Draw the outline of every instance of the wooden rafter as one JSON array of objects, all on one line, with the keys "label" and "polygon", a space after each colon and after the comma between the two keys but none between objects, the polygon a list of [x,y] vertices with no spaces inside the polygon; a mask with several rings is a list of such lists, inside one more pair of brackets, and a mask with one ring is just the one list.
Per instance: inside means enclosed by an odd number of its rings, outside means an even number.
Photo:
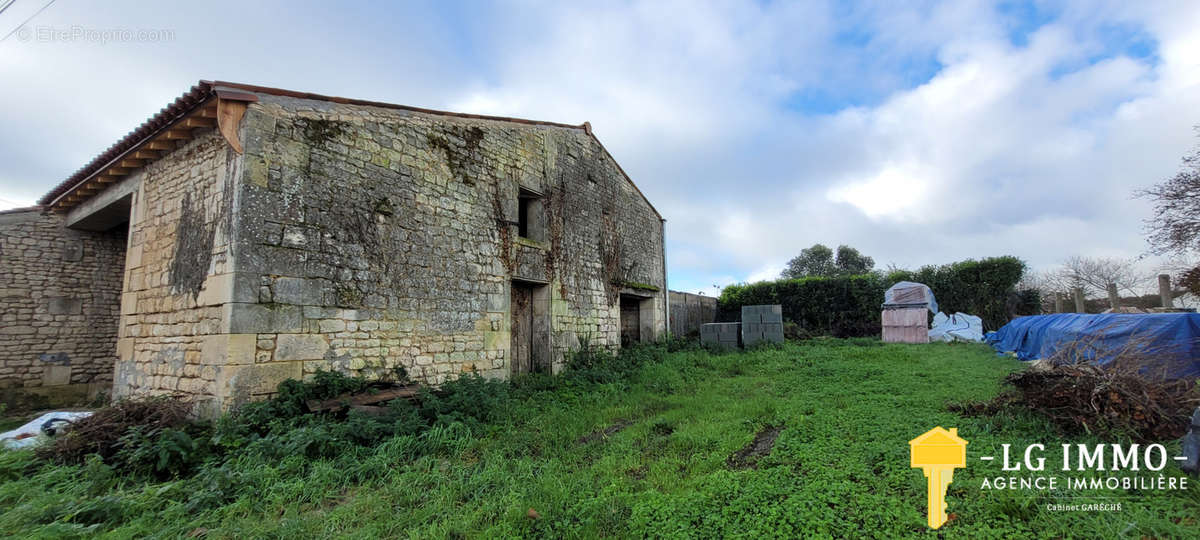
[{"label": "wooden rafter", "polygon": [[218,92],[219,97],[201,105],[187,116],[155,134],[139,146],[131,149],[96,173],[93,178],[86,180],[64,195],[53,205],[55,210],[64,211],[103,190],[115,182],[178,148],[182,142],[195,138],[197,130],[216,128],[236,152],[243,153],[243,148],[237,133],[238,127],[247,109],[248,103],[258,99],[252,94],[241,92]]},{"label": "wooden rafter", "polygon": [[195,117],[189,117],[184,119],[181,125],[187,128],[210,128],[216,126],[216,121],[213,119],[193,116]]}]

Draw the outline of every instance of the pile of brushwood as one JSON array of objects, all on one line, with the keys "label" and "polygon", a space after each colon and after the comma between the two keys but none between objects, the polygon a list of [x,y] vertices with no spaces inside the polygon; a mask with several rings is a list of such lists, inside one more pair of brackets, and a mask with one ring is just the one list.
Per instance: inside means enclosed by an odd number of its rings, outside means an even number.
[{"label": "pile of brushwood", "polygon": [[[1191,378],[1175,379],[1165,377],[1165,370],[1146,367],[1161,364],[1161,359],[1135,338],[1116,352],[1105,348],[1098,339],[1079,342],[1061,348],[1049,358],[1040,360],[1028,369],[1009,375],[1005,381],[1013,388],[989,403],[960,404],[950,407],[959,412],[987,414],[1009,406],[1022,406],[1043,414],[1066,432],[1123,433],[1140,442],[1163,441],[1182,437],[1188,430],[1190,414],[1200,403],[1200,382]],[[1095,363],[1094,358],[1111,358],[1102,366]]]},{"label": "pile of brushwood", "polygon": [[1126,432],[1138,441],[1160,441],[1179,438],[1187,432],[1190,414],[1200,402],[1200,391],[1195,380],[1155,380],[1133,371],[1111,370],[1087,364],[1061,364],[1042,369],[1032,369],[1010,375],[1006,381],[1016,389],[1017,402],[1044,414],[1057,424],[1069,430],[1081,430],[1091,432]]}]

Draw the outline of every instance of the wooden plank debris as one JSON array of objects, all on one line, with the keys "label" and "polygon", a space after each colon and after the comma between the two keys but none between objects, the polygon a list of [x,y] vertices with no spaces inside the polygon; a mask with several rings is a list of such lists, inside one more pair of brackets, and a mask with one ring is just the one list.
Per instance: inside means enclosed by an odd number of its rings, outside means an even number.
[{"label": "wooden plank debris", "polygon": [[420,392],[420,385],[409,385],[405,386],[380,390],[374,393],[344,394],[335,398],[326,400],[310,400],[306,402],[308,409],[314,412],[369,405],[397,399],[407,399],[415,401]]}]

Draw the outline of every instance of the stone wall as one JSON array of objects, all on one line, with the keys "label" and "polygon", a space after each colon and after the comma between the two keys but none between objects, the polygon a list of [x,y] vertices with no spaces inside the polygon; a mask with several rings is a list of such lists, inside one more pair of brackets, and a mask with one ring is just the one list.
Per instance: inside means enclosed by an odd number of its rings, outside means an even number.
[{"label": "stone wall", "polygon": [[535,365],[555,371],[581,342],[612,348],[620,347],[621,301],[636,303],[641,340],[657,340],[666,330],[662,221],[598,142],[582,128],[471,118],[259,94],[239,126],[244,154],[235,153],[221,136],[211,129],[120,181],[133,194],[113,392],[120,397],[180,392],[193,397],[208,414],[270,395],[281,381],[329,369],[378,378],[402,367],[414,378],[436,384],[467,370],[501,378],[512,374],[512,290],[528,291]]},{"label": "stone wall", "polygon": [[178,393],[193,395],[200,402],[219,400],[219,380],[224,371],[228,340],[224,337],[233,277],[229,234],[234,220],[233,190],[239,172],[240,158],[213,129],[201,135],[122,181],[139,183],[133,194],[119,340],[114,392],[118,396]]},{"label": "stone wall", "polygon": [[[540,284],[548,290],[549,362],[557,369],[566,351],[578,347],[581,336],[600,346],[619,347],[619,295],[629,293],[644,296],[643,339],[655,339],[665,332],[661,221],[598,143],[581,129],[464,118],[263,95],[243,120],[244,174],[239,188],[236,233],[237,270],[254,289],[238,289],[254,297],[229,311],[230,338],[253,347],[253,361],[263,385],[232,390],[228,406],[270,391],[269,381],[327,369],[377,376],[402,366],[414,377],[435,383],[465,370],[501,377],[509,375],[509,302],[512,280]],[[518,237],[519,194],[534,197],[530,220],[539,231]]]},{"label": "stone wall", "polygon": [[106,232],[83,232],[65,228],[62,214],[43,214],[38,208],[0,213],[0,305],[0,388],[56,386],[87,384],[106,386],[111,381],[116,347],[119,310],[127,231],[122,227]]}]

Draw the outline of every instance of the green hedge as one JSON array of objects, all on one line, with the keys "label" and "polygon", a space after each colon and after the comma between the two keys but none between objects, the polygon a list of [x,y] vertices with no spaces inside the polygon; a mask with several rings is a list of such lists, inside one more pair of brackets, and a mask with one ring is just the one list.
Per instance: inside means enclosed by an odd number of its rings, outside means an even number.
[{"label": "green hedge", "polygon": [[886,287],[880,275],[866,275],[824,278],[814,277],[728,286],[723,289],[719,300],[720,318],[724,321],[739,320],[741,307],[747,305],[780,304],[786,321],[797,324],[804,333],[842,337],[878,335],[881,329],[880,307]]},{"label": "green hedge", "polygon": [[1014,257],[1007,256],[977,260],[969,260],[941,266],[927,266],[915,271],[896,271],[884,276],[873,274],[841,277],[789,279],[727,286],[719,298],[719,321],[738,321],[742,305],[781,304],[786,321],[797,324],[801,333],[845,337],[880,335],[880,314],[884,291],[898,281],[916,281],[930,286],[933,290],[941,311],[948,313],[961,312],[982,316],[986,330],[995,330],[1010,320],[1016,285],[1025,271],[1025,263]]},{"label": "green hedge", "polygon": [[976,260],[968,260],[940,266],[925,266],[915,271],[898,271],[888,274],[887,281],[893,283],[900,281],[913,281],[926,284],[932,289],[941,311],[948,314],[958,312],[980,316],[984,320],[985,330],[995,330],[1007,323],[1014,314],[1010,312],[1010,296],[1017,294],[1016,287],[1026,269],[1025,263],[1016,257],[1003,256]]}]

